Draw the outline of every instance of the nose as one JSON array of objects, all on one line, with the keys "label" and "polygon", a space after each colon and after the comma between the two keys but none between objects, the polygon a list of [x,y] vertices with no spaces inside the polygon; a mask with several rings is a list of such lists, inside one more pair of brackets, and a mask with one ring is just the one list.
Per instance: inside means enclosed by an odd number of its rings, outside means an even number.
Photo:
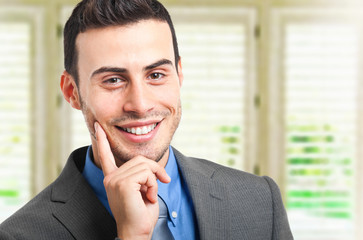
[{"label": "nose", "polygon": [[122,109],[126,112],[131,112],[138,115],[139,116],[143,116],[150,111],[153,110],[154,106],[153,96],[152,92],[147,85],[147,83],[141,82],[136,82],[138,83],[132,82],[127,90],[127,94],[125,103]]}]

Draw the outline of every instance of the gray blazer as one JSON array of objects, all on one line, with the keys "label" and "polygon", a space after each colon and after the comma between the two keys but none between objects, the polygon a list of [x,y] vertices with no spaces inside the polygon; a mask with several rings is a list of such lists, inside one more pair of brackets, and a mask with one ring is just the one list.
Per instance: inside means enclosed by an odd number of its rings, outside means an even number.
[{"label": "gray blazer", "polygon": [[[189,189],[196,213],[200,240],[266,240],[270,239],[277,240],[288,240],[293,239],[289,226],[287,217],[277,185],[269,177],[261,177],[224,167],[205,160],[186,157],[174,149],[177,161]],[[79,148],[71,154],[61,174],[54,182],[8,219],[0,225],[0,240],[26,239],[43,240],[56,239],[113,240],[116,235],[116,225],[114,220],[98,199],[91,188],[81,174],[84,165],[87,148]]]}]

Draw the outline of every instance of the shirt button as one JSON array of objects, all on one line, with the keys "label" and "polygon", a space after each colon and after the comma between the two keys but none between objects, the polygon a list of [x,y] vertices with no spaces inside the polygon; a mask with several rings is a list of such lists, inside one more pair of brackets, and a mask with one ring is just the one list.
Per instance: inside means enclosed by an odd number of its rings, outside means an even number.
[{"label": "shirt button", "polygon": [[177,218],[178,215],[176,211],[173,211],[172,213],[172,217],[175,218]]}]

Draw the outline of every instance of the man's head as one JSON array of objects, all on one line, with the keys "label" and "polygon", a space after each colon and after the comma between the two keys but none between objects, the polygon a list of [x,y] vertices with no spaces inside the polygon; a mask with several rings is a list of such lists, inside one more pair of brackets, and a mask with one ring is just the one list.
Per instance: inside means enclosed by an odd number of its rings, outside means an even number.
[{"label": "man's head", "polygon": [[103,28],[111,26],[123,26],[138,22],[142,20],[148,20],[153,19],[165,22],[168,24],[172,35],[174,51],[175,63],[177,64],[179,60],[179,54],[177,40],[173,24],[168,12],[162,4],[156,0],[83,0],[76,6],[66,24],[64,30],[64,60],[65,70],[73,76],[78,85],[78,50],[76,44],[76,39],[79,34],[91,29]]},{"label": "man's head", "polygon": [[[176,39],[170,20],[164,20],[157,17],[151,17],[149,9],[154,9],[168,16],[166,11],[159,2],[146,0],[112,1],[103,1],[91,0],[82,2],[74,11],[75,16],[82,16],[78,20],[72,15],[66,26],[65,35],[69,34],[74,35],[72,27],[79,32],[74,40],[70,37],[65,37],[65,52],[72,52],[69,41],[74,41],[74,51],[78,54],[65,55],[66,69],[61,80],[61,86],[64,97],[74,108],[82,110],[89,130],[92,136],[93,152],[97,154],[97,146],[94,136],[94,123],[99,122],[106,134],[116,160],[119,165],[135,156],[140,155],[156,161],[167,158],[168,147],[180,120],[181,115],[180,90],[183,79],[181,64],[176,46]],[[90,18],[98,18],[100,22],[105,22],[109,18],[116,23],[118,18],[115,12],[123,11],[123,15],[129,14],[136,9],[145,9],[134,12],[136,17],[132,19],[132,14],[120,24],[100,25],[90,25],[86,28],[74,25],[74,21],[91,23]],[[66,61],[73,61],[72,65]],[[97,165],[97,156],[94,157]],[[102,2],[108,2],[105,6]]]}]

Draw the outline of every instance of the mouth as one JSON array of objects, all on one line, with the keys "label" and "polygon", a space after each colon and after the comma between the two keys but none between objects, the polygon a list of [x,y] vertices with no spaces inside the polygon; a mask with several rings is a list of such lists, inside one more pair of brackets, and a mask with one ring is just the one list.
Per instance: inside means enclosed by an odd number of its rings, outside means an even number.
[{"label": "mouth", "polygon": [[119,129],[125,132],[136,135],[145,135],[153,131],[159,123],[155,123],[151,124],[142,126],[132,127],[116,127]]}]

